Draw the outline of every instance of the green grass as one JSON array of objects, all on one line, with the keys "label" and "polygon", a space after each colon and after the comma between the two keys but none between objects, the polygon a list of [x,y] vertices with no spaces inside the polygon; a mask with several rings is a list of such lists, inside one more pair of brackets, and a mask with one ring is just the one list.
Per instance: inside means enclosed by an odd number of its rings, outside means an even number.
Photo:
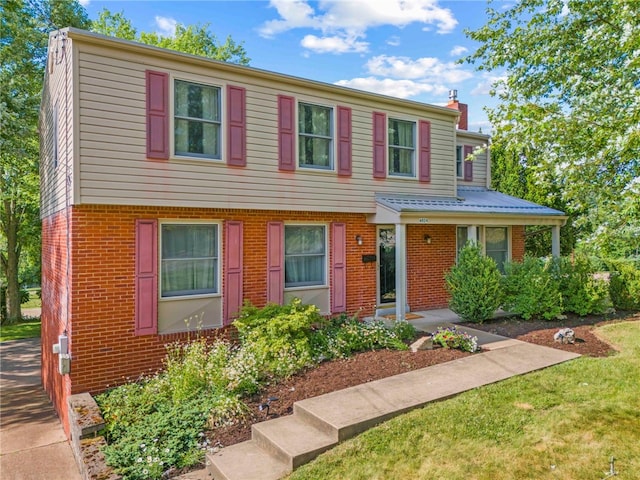
[{"label": "green grass", "polygon": [[40,290],[39,288],[31,288],[33,289],[28,289],[29,293],[29,301],[22,304],[21,307],[22,309],[29,308],[41,308],[41,300],[38,295]]},{"label": "green grass", "polygon": [[340,445],[292,474],[290,480],[317,479],[329,480],[386,479],[489,479],[493,480],[528,479],[597,480],[605,478],[611,455],[616,458],[617,479],[639,478],[640,462],[640,322],[628,322],[604,326],[597,331],[621,350],[619,354],[605,358],[584,357],[533,373],[467,392],[447,401],[435,403],[397,418]]},{"label": "green grass", "polygon": [[40,319],[31,320],[20,322],[10,325],[4,325],[0,326],[0,342],[11,340],[15,340],[27,338],[40,337],[41,327]]}]

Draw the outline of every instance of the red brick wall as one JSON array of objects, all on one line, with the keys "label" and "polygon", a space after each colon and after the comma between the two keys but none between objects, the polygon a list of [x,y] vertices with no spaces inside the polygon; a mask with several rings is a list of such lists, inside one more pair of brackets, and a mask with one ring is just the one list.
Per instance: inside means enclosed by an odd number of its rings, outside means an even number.
[{"label": "red brick wall", "polygon": [[512,226],[511,230],[512,238],[511,250],[512,252],[512,260],[522,261],[525,253],[525,237],[524,239],[525,227],[523,226]]},{"label": "red brick wall", "polygon": [[[349,314],[372,315],[376,302],[376,262],[364,263],[361,255],[377,254],[376,225],[368,224],[364,214],[337,214],[306,212],[220,210],[151,207],[103,206],[73,206],[70,224],[72,233],[70,240],[73,278],[70,282],[69,333],[72,358],[70,375],[62,376],[57,373],[58,356],[49,352],[66,325],[66,218],[63,212],[43,220],[43,383],[52,398],[68,434],[66,406],[67,395],[84,392],[95,393],[160,368],[167,343],[186,338],[187,334],[134,336],[134,284],[135,220],[139,218],[240,220],[244,221],[244,298],[259,307],[266,303],[266,230],[268,221],[344,222],[347,226],[347,302]],[[431,226],[411,225],[407,227],[408,249],[408,274],[409,304],[413,310],[447,306],[447,298],[442,276],[455,259],[455,227],[442,225]],[[426,233],[432,237],[432,244],[426,244],[423,237]],[[357,245],[356,235],[363,237],[363,245]]]},{"label": "red brick wall", "polygon": [[[444,275],[455,262],[456,254],[456,225],[434,225],[430,226],[416,225],[407,225],[407,279],[408,301],[410,307],[413,311],[420,310],[447,307],[449,297],[446,291],[444,281]],[[431,238],[431,243],[427,244],[424,238],[428,234]]]}]

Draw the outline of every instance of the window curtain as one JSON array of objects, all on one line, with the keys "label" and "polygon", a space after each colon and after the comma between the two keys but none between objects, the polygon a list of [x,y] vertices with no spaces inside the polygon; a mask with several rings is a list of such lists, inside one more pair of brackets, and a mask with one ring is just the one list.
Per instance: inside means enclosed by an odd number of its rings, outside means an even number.
[{"label": "window curtain", "polygon": [[217,279],[218,264],[217,251],[217,225],[162,225],[162,297],[211,293],[218,292]]},{"label": "window curtain", "polygon": [[486,239],[485,240],[485,247],[486,255],[494,259],[501,272],[504,272],[504,264],[507,260],[508,252],[508,244],[507,227],[487,227],[485,230]]},{"label": "window curtain", "polygon": [[391,173],[413,174],[414,129],[414,123],[395,120],[389,120],[389,168]]},{"label": "window curtain", "polygon": [[322,107],[304,104],[300,104],[299,111],[299,141],[300,163],[303,165],[313,165],[317,166],[330,167],[331,129],[331,109]]},{"label": "window curtain", "polygon": [[289,287],[313,285],[325,285],[325,226],[285,226],[285,287]]},{"label": "window curtain", "polygon": [[220,90],[217,88],[191,84],[186,82],[176,81],[174,99],[176,120],[175,121],[175,149],[177,154],[193,154],[216,158],[220,156],[219,145],[220,115]]}]

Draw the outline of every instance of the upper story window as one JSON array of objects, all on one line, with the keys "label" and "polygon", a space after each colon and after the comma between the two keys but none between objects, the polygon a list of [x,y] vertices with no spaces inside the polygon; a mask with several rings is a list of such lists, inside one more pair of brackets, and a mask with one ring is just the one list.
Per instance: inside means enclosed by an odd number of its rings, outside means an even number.
[{"label": "upper story window", "polygon": [[461,146],[456,146],[456,175],[459,179],[463,177],[463,147]]},{"label": "upper story window", "polygon": [[219,267],[218,256],[218,224],[197,224],[167,223],[161,225],[161,298],[219,293],[218,272]]},{"label": "upper story window", "polygon": [[174,141],[175,155],[219,159],[221,158],[221,88],[176,80],[174,86]]},{"label": "upper story window", "polygon": [[332,119],[333,115],[332,108],[303,103],[299,103],[298,108],[298,123],[299,163],[300,167],[327,169],[333,169],[333,130]]},{"label": "upper story window", "polygon": [[393,119],[389,119],[388,124],[388,138],[389,164],[388,169],[389,175],[415,177],[415,122]]},{"label": "upper story window", "polygon": [[293,287],[325,285],[326,247],[326,234],[324,225],[285,225],[285,287]]}]

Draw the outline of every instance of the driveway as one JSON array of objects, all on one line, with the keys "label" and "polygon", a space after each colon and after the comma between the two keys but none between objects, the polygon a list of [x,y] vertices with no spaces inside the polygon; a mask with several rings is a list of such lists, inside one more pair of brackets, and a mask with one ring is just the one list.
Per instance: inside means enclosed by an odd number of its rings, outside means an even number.
[{"label": "driveway", "polygon": [[0,479],[5,480],[81,480],[80,473],[60,422],[47,395],[41,385],[40,338],[0,342]]}]

